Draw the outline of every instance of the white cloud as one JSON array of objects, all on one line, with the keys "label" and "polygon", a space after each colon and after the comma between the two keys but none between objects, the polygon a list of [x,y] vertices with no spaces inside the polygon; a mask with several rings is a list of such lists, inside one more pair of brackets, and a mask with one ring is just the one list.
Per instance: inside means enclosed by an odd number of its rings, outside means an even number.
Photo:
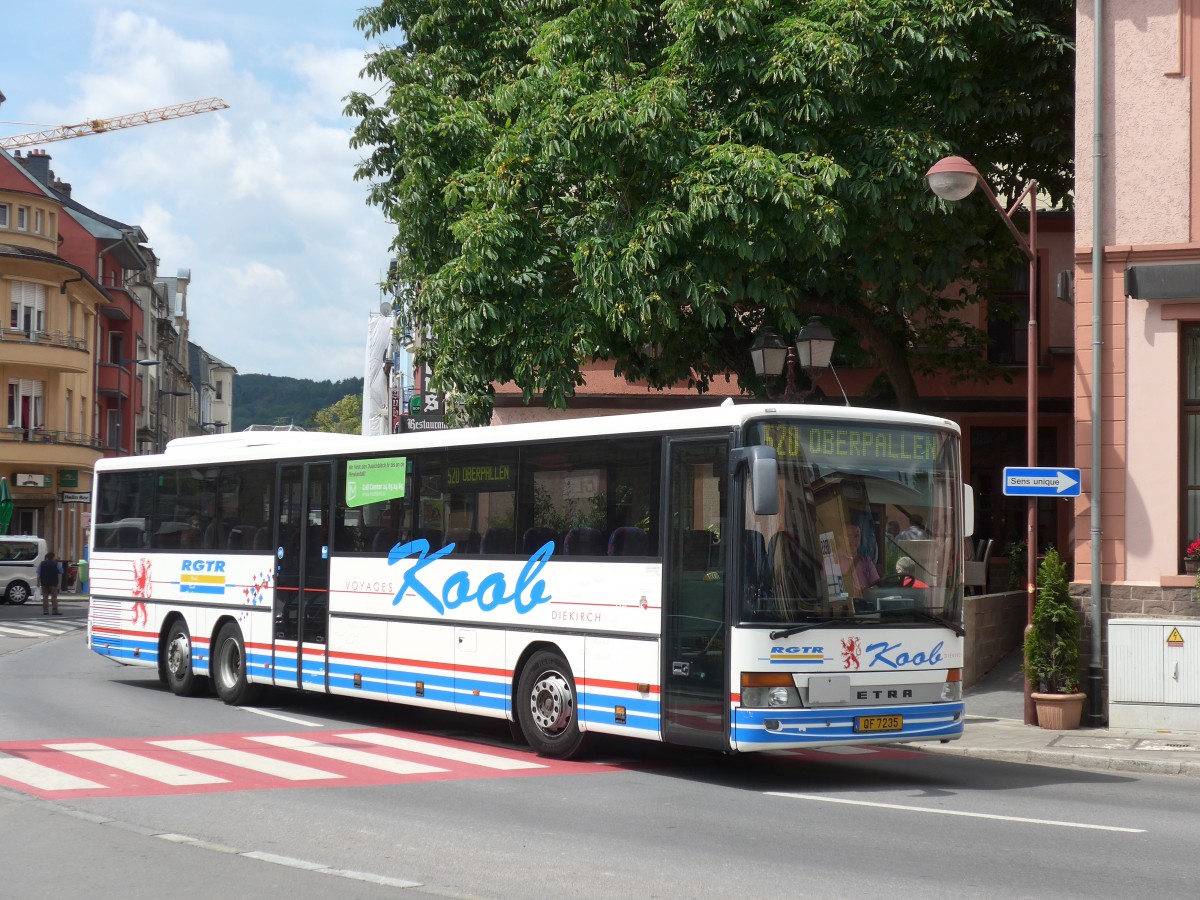
[{"label": "white cloud", "polygon": [[[359,377],[368,315],[379,306],[378,284],[386,267],[392,231],[377,208],[366,205],[366,184],[353,180],[354,166],[363,153],[348,146],[354,122],[341,116],[346,93],[370,87],[358,83],[366,45],[351,25],[358,7],[346,6],[343,30],[303,28],[300,20],[276,30],[249,23],[243,28],[203,18],[184,5],[129,2],[94,17],[89,53],[63,75],[62,100],[36,106],[44,121],[73,122],[99,115],[116,115],[212,96],[224,98],[230,109],[48,145],[56,174],[73,185],[75,199],[99,213],[143,228],[166,276],[188,267],[193,273],[188,299],[192,339],[243,373],[261,372],[314,379]],[[230,6],[228,16],[287,17],[287,11],[245,13]],[[297,15],[323,15],[297,3]]]}]

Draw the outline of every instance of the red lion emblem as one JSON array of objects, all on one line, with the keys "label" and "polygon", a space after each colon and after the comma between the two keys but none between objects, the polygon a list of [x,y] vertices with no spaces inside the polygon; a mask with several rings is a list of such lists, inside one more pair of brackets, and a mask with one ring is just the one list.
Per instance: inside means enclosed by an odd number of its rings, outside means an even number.
[{"label": "red lion emblem", "polygon": [[[132,593],[135,598],[147,598],[151,596],[152,585],[151,568],[151,561],[146,558],[141,558],[133,563],[134,584]],[[133,613],[133,623],[136,624],[140,619],[144,625],[148,623],[148,612],[145,602],[134,602]]]},{"label": "red lion emblem", "polygon": [[862,649],[859,637],[850,637],[841,639],[841,653],[844,668],[858,670],[860,666]]}]

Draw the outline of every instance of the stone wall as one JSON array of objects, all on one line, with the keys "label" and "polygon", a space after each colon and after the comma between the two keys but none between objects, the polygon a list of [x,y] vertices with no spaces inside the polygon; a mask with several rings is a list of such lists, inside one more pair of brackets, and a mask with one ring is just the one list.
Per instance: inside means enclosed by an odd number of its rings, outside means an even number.
[{"label": "stone wall", "polygon": [[1021,645],[1027,614],[1026,596],[1022,590],[1000,593],[964,597],[964,624],[966,635],[964,651],[965,659],[963,685],[966,690],[976,683],[1008,654]]}]

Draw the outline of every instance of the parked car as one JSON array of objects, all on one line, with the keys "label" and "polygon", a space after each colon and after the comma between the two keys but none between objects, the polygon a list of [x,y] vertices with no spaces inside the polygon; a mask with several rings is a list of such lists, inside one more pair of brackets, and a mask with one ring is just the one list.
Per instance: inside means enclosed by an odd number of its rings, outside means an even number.
[{"label": "parked car", "polygon": [[48,550],[45,539],[36,536],[0,535],[0,595],[6,603],[22,605],[38,590],[37,570]]}]

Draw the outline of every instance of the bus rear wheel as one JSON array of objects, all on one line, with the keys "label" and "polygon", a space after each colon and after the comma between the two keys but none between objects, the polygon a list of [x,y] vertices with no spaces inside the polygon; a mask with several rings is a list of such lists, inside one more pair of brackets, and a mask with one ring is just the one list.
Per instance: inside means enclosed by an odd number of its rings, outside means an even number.
[{"label": "bus rear wheel", "polygon": [[194,672],[192,661],[192,645],[188,626],[181,617],[172,622],[168,630],[165,647],[167,684],[177,696],[194,696],[201,692],[205,679]]},{"label": "bus rear wheel", "polygon": [[249,683],[247,672],[247,660],[244,639],[239,626],[232,622],[226,622],[218,632],[212,656],[212,675],[218,696],[228,705],[242,705],[256,702],[262,693],[262,686]]},{"label": "bus rear wheel", "polygon": [[551,758],[568,759],[579,756],[585,749],[585,736],[579,727],[576,685],[568,663],[558,652],[540,651],[533,655],[523,669],[518,683],[517,716],[522,733],[529,744],[539,755]]}]

